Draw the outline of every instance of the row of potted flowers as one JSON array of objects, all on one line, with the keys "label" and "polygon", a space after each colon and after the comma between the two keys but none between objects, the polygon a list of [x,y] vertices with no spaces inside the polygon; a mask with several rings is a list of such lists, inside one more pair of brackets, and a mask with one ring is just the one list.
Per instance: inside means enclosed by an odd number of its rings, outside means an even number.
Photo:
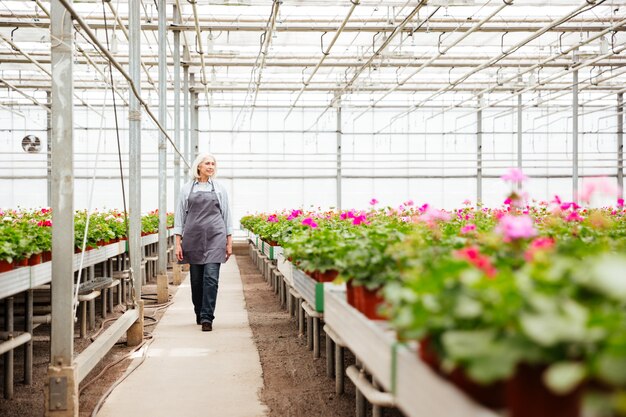
[{"label": "row of potted flowers", "polygon": [[[50,208],[36,209],[0,210],[0,272],[5,272],[17,266],[26,266],[51,260],[52,232],[52,213]],[[75,213],[74,222],[74,239],[76,251],[80,251],[85,240],[87,250],[110,243],[126,239],[127,233],[127,218],[124,213],[117,210],[95,211],[91,213],[82,210]],[[142,217],[142,236],[158,232],[158,211],[152,211]],[[167,218],[168,229],[173,227],[173,214],[168,213]],[[84,235],[87,223],[89,222],[86,241]]]},{"label": "row of potted flowers", "polygon": [[[616,206],[592,209],[556,198],[550,202],[528,203],[522,192],[512,192],[502,207],[491,209],[467,205],[454,211],[434,210],[427,205],[417,206],[409,201],[399,207],[354,211],[304,212],[300,210],[243,217],[242,225],[267,241],[276,241],[299,267],[317,278],[347,281],[349,303],[363,304],[364,292],[385,298],[381,308],[366,313],[375,319],[379,313],[390,319],[400,341],[417,340],[421,344],[420,355],[434,370],[465,389],[484,405],[508,408],[512,417],[579,416],[581,395],[584,387],[601,386],[615,399],[626,385],[626,214],[621,198]],[[595,192],[607,189],[602,180],[582,188],[581,199],[588,201]],[[517,183],[526,178],[515,172],[504,178]],[[520,399],[520,392],[527,396],[529,386],[534,387],[535,399]],[[547,407],[548,400],[557,404],[558,411]],[[360,290],[351,296],[353,287]]]}]

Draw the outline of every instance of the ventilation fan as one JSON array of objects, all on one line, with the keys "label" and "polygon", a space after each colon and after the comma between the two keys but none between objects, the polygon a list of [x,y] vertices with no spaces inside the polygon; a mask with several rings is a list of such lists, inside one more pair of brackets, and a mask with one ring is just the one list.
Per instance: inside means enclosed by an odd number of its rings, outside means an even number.
[{"label": "ventilation fan", "polygon": [[22,143],[22,147],[25,152],[30,153],[39,153],[41,148],[41,142],[39,138],[33,135],[28,135],[23,138]]}]

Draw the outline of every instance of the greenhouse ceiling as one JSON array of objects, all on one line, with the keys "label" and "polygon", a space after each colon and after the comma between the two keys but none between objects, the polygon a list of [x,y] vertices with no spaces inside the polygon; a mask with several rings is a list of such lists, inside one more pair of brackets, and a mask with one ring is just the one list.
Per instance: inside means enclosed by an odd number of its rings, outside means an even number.
[{"label": "greenhouse ceiling", "polygon": [[[624,92],[626,84],[626,1],[606,0],[359,0],[218,0],[203,1],[167,0],[167,89],[174,90],[174,62],[180,60],[181,72],[190,73],[190,90],[197,93],[199,107],[277,107],[288,116],[293,109],[305,106],[319,109],[320,116],[336,105],[366,111],[377,108],[396,108],[399,115],[424,106],[438,106],[444,111],[462,107],[479,108],[518,104],[519,95],[527,106],[571,104],[571,91],[575,83],[581,95],[580,105],[615,105],[615,95]],[[46,93],[51,87],[49,14],[50,4],[44,1],[0,1],[0,85],[5,86],[0,93],[0,108],[16,110],[21,106],[46,105]],[[66,6],[82,23],[75,20],[74,53],[74,87],[78,105],[99,103],[109,88],[111,70],[116,91],[123,100],[128,99],[128,82],[118,70],[109,67],[103,48],[107,48],[122,68],[128,68],[128,1],[69,1]],[[158,106],[158,1],[142,0],[141,94],[151,106]],[[173,94],[168,93],[168,102],[173,102]]]}]

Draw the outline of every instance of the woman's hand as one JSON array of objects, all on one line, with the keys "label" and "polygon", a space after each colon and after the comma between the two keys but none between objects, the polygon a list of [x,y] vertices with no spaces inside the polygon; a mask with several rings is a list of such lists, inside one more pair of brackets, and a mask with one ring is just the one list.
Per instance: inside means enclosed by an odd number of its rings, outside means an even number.
[{"label": "woman's hand", "polygon": [[228,260],[232,254],[233,250],[232,249],[232,243],[227,243],[226,250],[226,260]]},{"label": "woman's hand", "polygon": [[176,244],[175,254],[176,258],[178,261],[182,261],[183,259],[183,252],[181,243],[178,240]]},{"label": "woman's hand", "polygon": [[232,235],[227,235],[226,254],[226,260],[227,262],[233,252],[232,245]]}]

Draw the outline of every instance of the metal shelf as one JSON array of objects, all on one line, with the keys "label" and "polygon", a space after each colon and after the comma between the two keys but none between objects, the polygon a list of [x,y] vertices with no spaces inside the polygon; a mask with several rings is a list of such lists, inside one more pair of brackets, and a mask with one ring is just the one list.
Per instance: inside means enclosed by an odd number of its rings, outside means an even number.
[{"label": "metal shelf", "polygon": [[[40,264],[28,267],[23,267],[10,271],[5,272],[0,274],[0,300],[41,285],[46,284],[51,282],[51,262],[46,262]],[[126,241],[121,241],[93,249],[85,252],[83,263],[83,268],[91,266],[105,261],[110,258],[124,253],[126,248]],[[141,241],[142,247],[151,244],[158,242],[158,233],[142,236]],[[75,272],[79,269],[82,254],[78,253],[73,256],[73,266]],[[168,237],[172,231],[168,229]]]},{"label": "metal shelf", "polygon": [[326,324],[341,340],[343,346],[351,350],[367,370],[384,390],[393,394],[396,404],[407,417],[498,417],[498,414],[475,403],[452,385],[435,374],[418,359],[416,346],[397,342],[394,331],[390,329],[386,321],[378,321],[370,320],[347,303],[345,292],[338,285],[325,285],[325,309],[324,320]]}]

